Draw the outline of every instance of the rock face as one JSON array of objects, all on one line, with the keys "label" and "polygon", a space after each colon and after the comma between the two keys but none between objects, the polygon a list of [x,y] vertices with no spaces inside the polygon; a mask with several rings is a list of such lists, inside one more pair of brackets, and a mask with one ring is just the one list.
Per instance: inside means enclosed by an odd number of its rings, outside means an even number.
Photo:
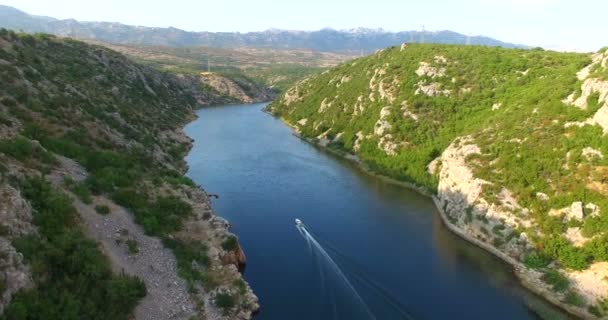
[{"label": "rock face", "polygon": [[[445,222],[454,232],[488,250],[515,267],[515,271],[525,285],[555,303],[580,316],[589,317],[586,311],[561,302],[564,298],[563,294],[551,289],[542,279],[542,273],[525,267],[522,263],[525,254],[535,247],[526,233],[516,233],[517,229],[534,228],[535,222],[528,216],[529,210],[520,206],[509,190],[503,188],[497,198],[497,202],[490,203],[485,199],[484,186],[490,183],[476,177],[467,163],[466,157],[480,153],[480,149],[473,143],[473,139],[467,136],[458,139],[448,147],[437,161],[441,162],[438,191],[435,201],[442,215],[445,215]],[[608,282],[599,280],[608,275],[608,263],[598,263],[583,271],[572,271],[562,270],[563,274],[570,280],[572,290],[592,303],[605,298],[608,291]],[[563,217],[565,221],[582,221],[585,217],[585,209],[592,215],[598,215],[597,206],[591,203],[584,205],[580,202],[574,202],[570,207],[548,213],[551,215]],[[591,240],[581,234],[579,227],[568,229],[565,236],[576,248]]]},{"label": "rock face", "polygon": [[[175,238],[188,242],[194,241],[202,243],[209,247],[208,256],[211,261],[207,272],[211,273],[216,279],[222,279],[218,286],[210,291],[199,287],[199,292],[196,296],[196,300],[204,305],[204,313],[207,319],[243,320],[251,319],[254,313],[260,308],[258,299],[249,286],[243,281],[240,272],[246,263],[246,256],[236,240],[234,248],[223,249],[227,240],[237,238],[234,234],[230,232],[230,224],[224,219],[214,215],[210,202],[209,196],[200,188],[189,188],[179,191],[173,190],[167,191],[187,201],[193,208],[193,218],[186,223],[181,231],[175,234]],[[215,298],[219,293],[227,293],[236,298],[236,307],[227,314],[216,305]]]},{"label": "rock face", "polygon": [[422,81],[420,81],[417,85],[417,89],[415,93],[416,95],[421,94],[423,94],[431,97],[440,96],[449,96],[451,92],[450,90],[446,89],[442,89],[442,85],[439,83],[434,83],[426,84],[426,82]]},{"label": "rock face", "polygon": [[32,211],[30,206],[22,197],[19,191],[2,181],[0,181],[0,315],[5,306],[9,304],[13,295],[21,289],[30,288],[33,286],[33,282],[28,265],[24,261],[23,256],[12,246],[11,241],[23,236],[35,233],[36,229],[32,224]]},{"label": "rock face", "polygon": [[[524,234],[517,236],[510,235],[518,228],[530,226],[531,222],[525,218],[526,210],[520,207],[509,191],[503,188],[498,197],[498,204],[488,202],[484,197],[484,186],[492,184],[476,177],[465,161],[469,155],[478,154],[480,151],[469,136],[458,139],[445,150],[441,157],[441,169],[439,173],[439,183],[437,195],[443,210],[452,224],[461,229],[468,235],[488,244],[496,247],[512,257],[519,258],[528,245]],[[515,209],[523,213],[519,216],[514,214]]]},{"label": "rock face", "polygon": [[219,74],[204,72],[199,77],[201,83],[214,89],[221,95],[241,103],[251,103],[269,101],[275,97],[275,93],[271,90],[261,87],[250,81],[245,79],[240,79],[240,83],[236,82],[237,79],[231,79]]},{"label": "rock face", "polygon": [[[430,64],[426,62],[420,62],[420,64],[419,68],[415,72],[419,77],[426,76],[433,78],[437,77],[441,77],[445,76],[446,70],[446,69],[442,67],[440,68],[434,67]],[[442,61],[444,60],[439,60]]]},{"label": "rock face", "polygon": [[606,64],[608,60],[608,49],[607,51],[593,55],[591,64],[587,66],[577,73],[578,80],[584,81],[581,87],[580,97],[576,98],[577,93],[573,93],[563,100],[564,104],[572,105],[584,110],[587,109],[589,100],[593,94],[597,94],[598,98],[597,103],[601,107],[592,117],[582,122],[572,122],[566,123],[566,127],[571,126],[598,125],[603,128],[604,134],[608,134],[608,81],[593,77],[591,70],[598,68],[605,71],[608,70]]}]

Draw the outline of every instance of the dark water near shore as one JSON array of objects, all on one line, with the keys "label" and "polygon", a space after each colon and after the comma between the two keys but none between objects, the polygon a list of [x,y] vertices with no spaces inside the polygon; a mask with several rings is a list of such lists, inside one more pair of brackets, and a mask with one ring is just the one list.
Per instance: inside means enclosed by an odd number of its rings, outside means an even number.
[{"label": "dark water near shore", "polygon": [[264,104],[207,108],[199,111],[200,118],[186,128],[187,134],[196,140],[193,150],[187,158],[190,168],[188,175],[209,192],[221,196],[213,202],[216,212],[230,221],[248,257],[245,277],[259,297],[262,309],[256,320],[371,319],[343,281],[328,266],[328,262],[310,247],[294,225],[294,218],[300,218],[352,284],[376,319],[465,319],[539,319],[531,307],[556,311],[521,287],[509,267],[491,255],[455,236],[443,226],[431,200],[404,188],[392,185],[363,173],[349,162],[317,149],[293,136],[289,128],[276,119],[260,111]]}]

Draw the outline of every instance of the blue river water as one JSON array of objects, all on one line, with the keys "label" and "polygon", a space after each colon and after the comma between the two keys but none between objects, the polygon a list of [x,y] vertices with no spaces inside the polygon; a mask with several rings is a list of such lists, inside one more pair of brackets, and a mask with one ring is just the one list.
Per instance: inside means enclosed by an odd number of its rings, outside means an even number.
[{"label": "blue river water", "polygon": [[[298,139],[282,122],[261,111],[265,104],[212,107],[198,111],[199,118],[186,127],[186,133],[195,140],[194,147],[186,159],[190,167],[188,175],[209,192],[221,196],[212,203],[216,213],[230,220],[247,256],[246,279],[260,299],[261,309],[256,320],[371,319],[540,319],[539,313],[553,313],[553,318],[564,315],[521,287],[509,267],[488,253],[455,236],[444,227],[431,200],[412,191],[366,174],[349,162],[327,153]],[[317,246],[293,223],[296,218],[301,219]]]}]

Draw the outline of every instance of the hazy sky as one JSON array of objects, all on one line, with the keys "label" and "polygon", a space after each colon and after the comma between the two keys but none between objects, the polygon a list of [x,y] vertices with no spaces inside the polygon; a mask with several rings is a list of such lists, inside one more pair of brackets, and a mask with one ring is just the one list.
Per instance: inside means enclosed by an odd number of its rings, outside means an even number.
[{"label": "hazy sky", "polygon": [[393,31],[421,29],[424,24],[427,30],[439,30],[448,29],[466,34],[482,34],[505,41],[562,50],[594,51],[608,44],[608,1],[604,0],[375,0],[302,0],[298,1],[276,0],[102,0],[97,1],[79,0],[0,0],[1,4],[13,6],[30,13],[64,19],[69,18],[80,20],[113,21],[137,25],[164,27],[171,26],[191,31],[258,31],[272,28],[306,30],[316,30],[326,27],[341,29],[360,27],[381,28]]}]

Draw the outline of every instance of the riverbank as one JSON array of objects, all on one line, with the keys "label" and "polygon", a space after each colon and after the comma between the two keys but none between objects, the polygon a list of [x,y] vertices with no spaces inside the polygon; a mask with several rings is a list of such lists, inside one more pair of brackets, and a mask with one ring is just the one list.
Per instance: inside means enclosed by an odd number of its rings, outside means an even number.
[{"label": "riverbank", "polygon": [[[231,225],[228,220],[217,215],[212,207],[211,198],[202,186],[191,186],[183,190],[167,191],[189,203],[193,210],[192,218],[185,222],[182,230],[172,236],[187,243],[201,243],[207,248],[206,252],[208,260],[207,273],[209,277],[206,281],[213,284],[196,284],[191,292],[192,297],[198,304],[203,306],[201,312],[205,319],[246,320],[251,319],[260,309],[259,300],[250,286],[245,280],[242,273],[246,264],[246,257],[237,236],[230,231]],[[175,132],[187,147],[186,155],[189,155],[193,147],[194,139],[184,132],[185,127],[198,119],[197,115],[193,112],[191,119]],[[184,157],[183,168],[180,173],[185,179],[189,167]]]},{"label": "riverbank", "polygon": [[369,169],[357,156],[336,150],[330,148],[316,140],[304,137],[300,134],[298,128],[283,118],[278,118],[284,123],[292,129],[294,136],[320,149],[350,161],[354,163],[360,170],[366,173],[389,183],[413,190],[424,196],[431,198],[436,208],[443,223],[452,233],[499,258],[511,267],[522,285],[530,291],[548,302],[570,314],[585,319],[593,319],[595,318],[585,309],[563,302],[564,296],[553,291],[550,286],[545,283],[541,280],[542,272],[527,268],[524,264],[513,258],[491,245],[476,238],[457,226],[451,223],[438,198],[435,193],[414,184],[401,181],[376,173]]}]

